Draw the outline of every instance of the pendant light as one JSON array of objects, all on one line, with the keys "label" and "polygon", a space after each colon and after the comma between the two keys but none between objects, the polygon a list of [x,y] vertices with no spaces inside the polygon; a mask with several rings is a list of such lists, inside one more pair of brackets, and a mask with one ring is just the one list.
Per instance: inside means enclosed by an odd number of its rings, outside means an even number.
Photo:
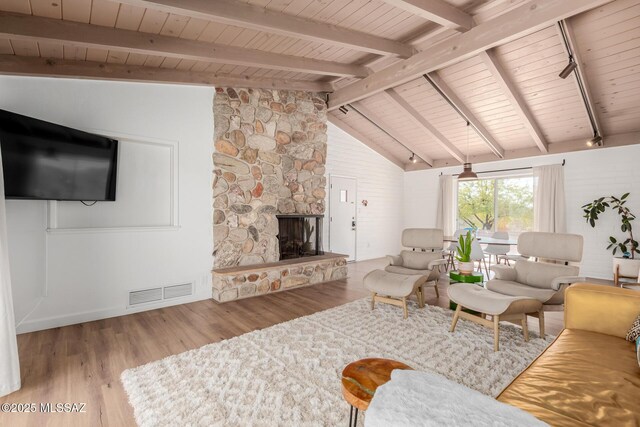
[{"label": "pendant light", "polygon": [[463,181],[468,180],[473,180],[478,179],[477,175],[472,169],[472,165],[469,161],[469,126],[470,124],[468,120],[466,123],[467,131],[467,148],[466,161],[463,166],[463,172],[458,175],[458,179]]}]

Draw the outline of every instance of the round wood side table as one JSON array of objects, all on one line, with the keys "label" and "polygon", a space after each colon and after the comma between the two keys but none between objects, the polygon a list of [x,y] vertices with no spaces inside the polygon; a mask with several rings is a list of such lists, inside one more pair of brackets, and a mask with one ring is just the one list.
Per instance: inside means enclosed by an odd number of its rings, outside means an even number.
[{"label": "round wood side table", "polygon": [[351,406],[350,413],[349,426],[357,426],[358,411],[367,409],[374,395],[377,388],[390,380],[391,372],[395,369],[413,369],[405,364],[394,360],[379,358],[368,358],[356,361],[349,364],[343,369],[341,382],[342,384],[342,394],[345,399]]}]

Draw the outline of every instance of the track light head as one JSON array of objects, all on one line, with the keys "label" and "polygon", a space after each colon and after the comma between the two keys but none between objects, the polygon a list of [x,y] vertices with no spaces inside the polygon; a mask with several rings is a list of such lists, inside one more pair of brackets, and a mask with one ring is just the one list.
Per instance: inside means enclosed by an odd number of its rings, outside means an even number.
[{"label": "track light head", "polygon": [[561,72],[559,75],[560,78],[565,79],[577,68],[577,64],[574,60],[570,55],[569,60],[569,62]]},{"label": "track light head", "polygon": [[586,144],[589,147],[591,147],[595,146],[600,147],[603,145],[603,139],[600,135],[596,134],[595,135],[595,136],[587,141]]},{"label": "track light head", "polygon": [[417,158],[414,153],[411,153],[411,155],[409,159],[412,163],[416,163],[417,162]]},{"label": "track light head", "polygon": [[346,107],[346,106],[342,105],[344,106],[339,107],[339,111],[343,113],[343,114],[347,114],[349,111]]}]

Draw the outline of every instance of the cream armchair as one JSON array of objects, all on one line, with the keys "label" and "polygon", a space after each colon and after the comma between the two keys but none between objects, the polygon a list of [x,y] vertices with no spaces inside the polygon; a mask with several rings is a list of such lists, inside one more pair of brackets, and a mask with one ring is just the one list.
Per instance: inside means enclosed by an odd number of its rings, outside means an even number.
[{"label": "cream armchair", "polygon": [[568,264],[581,262],[583,250],[583,238],[579,235],[569,234],[534,232],[527,232],[520,235],[518,239],[518,253],[532,260],[521,259],[517,261],[514,267],[498,265],[491,266],[491,270],[495,272],[495,277],[485,284],[486,289],[505,295],[530,297],[538,300],[546,306],[561,306],[564,302],[564,291],[570,284],[586,280],[578,276],[579,266]]},{"label": "cream armchair", "polygon": [[447,260],[443,258],[443,251],[444,239],[443,230],[439,229],[424,229],[412,228],[403,230],[402,239],[402,245],[406,248],[411,248],[411,250],[403,250],[399,256],[387,256],[389,263],[385,269],[386,272],[404,275],[419,275],[424,277],[416,292],[420,306],[424,306],[424,286],[433,286],[436,292],[437,297],[439,298],[439,292],[437,286],[438,281],[440,277],[440,265],[447,265]]}]

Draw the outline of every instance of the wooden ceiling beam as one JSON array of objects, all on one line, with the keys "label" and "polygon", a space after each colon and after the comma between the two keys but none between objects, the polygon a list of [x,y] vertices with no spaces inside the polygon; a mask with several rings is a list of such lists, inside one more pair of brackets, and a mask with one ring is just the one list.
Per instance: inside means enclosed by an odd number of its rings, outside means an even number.
[{"label": "wooden ceiling beam", "polygon": [[0,35],[11,39],[15,39],[58,42],[74,46],[118,50],[143,54],[164,56],[223,64],[239,65],[288,71],[337,76],[368,76],[368,70],[362,66],[324,61],[247,49],[140,32],[106,27],[82,23],[3,12],[0,12]]},{"label": "wooden ceiling beam", "polygon": [[457,160],[458,162],[463,163],[465,162],[464,154],[459,150],[421,114],[414,108],[394,89],[389,89],[382,93],[390,102],[408,114],[408,115],[417,126],[421,128],[443,148]]},{"label": "wooden ceiling beam", "polygon": [[505,95],[525,126],[540,150],[545,154],[548,150],[548,144],[543,133],[521,94],[512,82],[493,51],[488,51],[479,53],[481,58],[493,76]]},{"label": "wooden ceiling beam", "polygon": [[472,16],[442,0],[382,0],[386,3],[438,24],[445,27],[454,29],[461,32],[469,30],[473,27],[473,20]]},{"label": "wooden ceiling beam", "polygon": [[348,124],[343,121],[336,118],[332,114],[328,114],[327,119],[330,123],[337,127],[371,149],[380,155],[404,170],[406,165],[389,152],[378,145],[373,143],[365,136]]},{"label": "wooden ceiling beam", "polygon": [[383,55],[395,55],[406,58],[412,55],[413,51],[412,47],[392,40],[320,22],[305,19],[237,1],[226,0],[118,0],[122,3],[215,22],[317,42]]},{"label": "wooden ceiling beam", "polygon": [[429,166],[431,166],[434,162],[434,161],[425,150],[415,145],[415,142],[406,138],[391,126],[381,115],[377,114],[360,102],[355,104],[351,104],[350,107],[373,123],[403,146],[407,150],[414,154]]},{"label": "wooden ceiling beam", "polygon": [[612,0],[530,0],[524,4],[497,17],[478,25],[463,33],[458,34],[418,53],[407,59],[398,62],[363,79],[335,91],[329,99],[329,110],[334,110],[345,104],[352,103],[390,88],[395,87],[415,79],[423,75],[472,57],[483,51],[517,39],[549,26],[560,20],[610,2]]},{"label": "wooden ceiling beam", "polygon": [[480,120],[466,105],[450,87],[442,80],[436,72],[423,76],[445,100],[449,102],[462,118],[469,122],[481,138],[495,155],[501,159],[504,155],[504,149],[484,126]]},{"label": "wooden ceiling beam", "polygon": [[[506,151],[504,160],[518,159],[538,156],[550,154],[558,154],[589,150],[598,150],[640,144],[640,131],[620,134],[610,135],[607,138],[607,145],[601,148],[589,147],[586,144],[584,139],[578,139],[555,143],[549,143],[549,149],[548,153],[543,153],[536,147],[532,147]],[[474,171],[478,172],[483,169],[476,166],[483,163],[499,161],[493,156],[489,154],[470,156],[469,161],[474,164]],[[451,162],[455,159],[437,159],[433,168],[451,167]],[[406,171],[411,171],[429,169],[419,164],[408,164],[405,168]]]},{"label": "wooden ceiling beam", "polygon": [[301,90],[316,92],[324,92],[328,91],[332,88],[328,83],[309,81],[286,80],[240,76],[233,76],[214,73],[185,71],[163,68],[158,68],[83,61],[64,60],[33,57],[23,57],[12,55],[0,55],[0,74],[7,75],[19,75],[45,77],[58,77],[84,79],[163,83],[227,87],[269,88],[278,89]]}]

